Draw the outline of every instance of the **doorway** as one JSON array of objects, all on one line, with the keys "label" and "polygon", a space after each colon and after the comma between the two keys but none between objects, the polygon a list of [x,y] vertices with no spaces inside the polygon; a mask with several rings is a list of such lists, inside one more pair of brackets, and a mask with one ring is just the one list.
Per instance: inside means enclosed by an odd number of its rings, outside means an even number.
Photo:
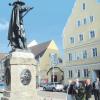
[{"label": "doorway", "polygon": [[95,73],[96,71],[96,75],[99,79],[100,81],[100,70],[96,70]]},{"label": "doorway", "polygon": [[[57,82],[57,75],[51,75],[51,82]],[[53,78],[54,78],[54,79],[53,80]]]}]

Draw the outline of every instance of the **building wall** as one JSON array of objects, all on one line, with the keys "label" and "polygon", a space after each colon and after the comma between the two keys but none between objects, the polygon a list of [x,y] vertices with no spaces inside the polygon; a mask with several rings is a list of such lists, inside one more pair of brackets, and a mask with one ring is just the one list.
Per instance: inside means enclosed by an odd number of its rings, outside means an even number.
[{"label": "building wall", "polygon": [[[65,81],[69,81],[67,80],[72,79],[78,78],[76,77],[78,76],[73,73],[77,72],[75,73],[77,74],[79,69],[81,74],[80,80],[85,79],[88,78],[86,77],[84,78],[84,75],[82,77],[82,73],[84,74],[84,69],[88,69],[89,76],[88,77],[89,78],[92,78],[92,71],[95,66],[92,65],[94,64],[98,65],[98,70],[100,70],[100,64],[99,66],[100,60],[100,26],[100,15],[99,11],[100,7],[100,3],[97,2],[97,0],[76,0],[74,7],[73,7],[71,15],[68,20],[67,23],[64,28],[63,34],[63,38],[64,54],[64,67],[66,71],[65,72]],[[69,72],[71,69],[72,67],[72,72],[74,77],[70,78],[67,76],[69,76]],[[97,55],[96,53],[93,57],[93,48],[95,52],[97,49]],[[92,66],[94,67],[90,67]],[[92,68],[92,70],[90,69]]]},{"label": "building wall", "polygon": [[[50,45],[48,47],[46,50],[44,54],[42,57],[40,57],[39,64],[38,64],[38,76],[40,76],[41,79],[39,80],[48,79],[48,81],[51,81],[51,75],[52,75],[52,72],[49,72],[48,76],[47,73],[49,70],[53,66],[51,65],[51,58],[50,58],[50,54],[54,53],[57,54],[57,58],[59,58],[60,57],[60,53],[58,47],[56,45],[54,41],[51,41]],[[58,76],[58,75],[60,75],[60,71],[58,69],[57,76],[59,77],[56,79],[61,80],[59,79],[60,76]],[[53,67],[61,67],[62,68],[62,66],[57,65]],[[56,73],[55,73],[56,74]],[[59,73],[59,74],[58,74]]]}]

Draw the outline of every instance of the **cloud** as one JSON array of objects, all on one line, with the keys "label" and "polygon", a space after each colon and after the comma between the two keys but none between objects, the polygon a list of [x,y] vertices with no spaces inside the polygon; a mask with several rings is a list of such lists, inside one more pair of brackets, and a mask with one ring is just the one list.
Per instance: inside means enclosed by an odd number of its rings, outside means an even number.
[{"label": "cloud", "polygon": [[7,21],[3,21],[5,22],[0,22],[0,31],[7,31],[8,30],[9,22]]},{"label": "cloud", "polygon": [[29,43],[27,47],[31,47],[37,45],[38,44],[36,40],[33,40],[33,41]]}]

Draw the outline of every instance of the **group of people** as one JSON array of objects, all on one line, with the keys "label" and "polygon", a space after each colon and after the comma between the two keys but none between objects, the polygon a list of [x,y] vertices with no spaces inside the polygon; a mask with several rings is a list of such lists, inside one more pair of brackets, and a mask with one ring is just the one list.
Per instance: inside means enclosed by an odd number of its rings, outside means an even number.
[{"label": "group of people", "polygon": [[67,89],[67,93],[70,95],[71,95],[72,100],[91,100],[92,95],[94,95],[93,99],[94,97],[94,100],[100,100],[100,81],[98,77],[96,80],[96,81],[93,82],[89,79],[88,79],[85,81],[79,81],[79,79],[75,79],[77,80],[73,82],[71,81],[69,81],[69,84]]}]

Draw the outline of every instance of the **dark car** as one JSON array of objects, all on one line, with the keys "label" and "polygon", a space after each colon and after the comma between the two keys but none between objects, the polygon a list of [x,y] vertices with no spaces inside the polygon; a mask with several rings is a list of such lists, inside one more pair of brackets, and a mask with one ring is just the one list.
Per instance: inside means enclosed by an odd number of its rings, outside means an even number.
[{"label": "dark car", "polygon": [[67,92],[68,86],[69,85],[64,85],[64,89],[63,87],[64,92]]}]

